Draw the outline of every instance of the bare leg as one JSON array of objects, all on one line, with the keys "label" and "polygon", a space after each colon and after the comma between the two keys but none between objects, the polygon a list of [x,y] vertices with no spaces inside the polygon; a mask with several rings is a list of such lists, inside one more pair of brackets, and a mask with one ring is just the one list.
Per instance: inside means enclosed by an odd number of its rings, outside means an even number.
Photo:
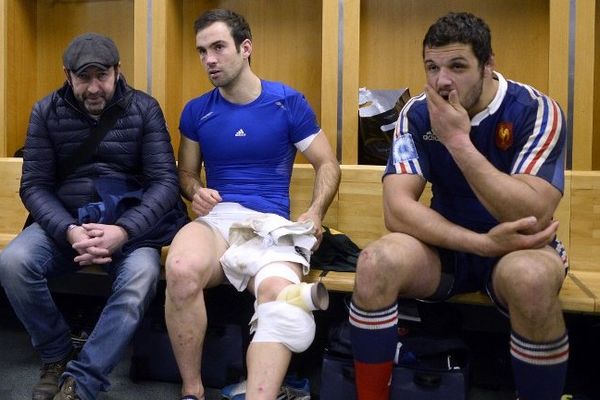
[{"label": "bare leg", "polygon": [[397,329],[397,296],[409,298],[425,298],[434,293],[440,282],[441,264],[436,251],[421,241],[404,234],[392,233],[372,243],[362,251],[358,261],[355,285],[349,318],[354,360],[357,398],[361,400],[380,400],[389,398],[389,384],[392,372],[394,356],[398,340]]},{"label": "bare leg", "polygon": [[500,260],[495,269],[493,277],[494,290],[499,300],[508,307],[512,330],[510,339],[511,359],[515,384],[519,397],[525,399],[559,399],[562,394],[566,378],[569,348],[568,338],[558,298],[558,293],[564,278],[564,267],[557,253],[552,249],[548,247],[543,249],[518,251],[507,255]]},{"label": "bare leg", "polygon": [[285,376],[291,359],[291,351],[283,345],[279,343],[271,343],[262,342],[258,343],[251,343],[248,349],[247,356],[248,378],[248,383],[246,395],[246,400],[267,399],[275,399]]},{"label": "bare leg", "polygon": [[543,342],[555,339],[564,333],[566,329],[558,296],[559,291],[564,279],[564,267],[560,259],[554,250],[548,247],[540,250],[530,250],[512,253],[502,258],[494,270],[493,277],[494,291],[499,300],[509,309],[512,328],[521,335],[535,341]]},{"label": "bare leg", "polygon": [[353,295],[353,302],[365,310],[377,310],[388,306],[399,297],[408,298],[426,298],[434,293],[440,283],[441,267],[439,257],[436,251],[426,244],[408,235],[397,233],[392,233],[368,245],[361,253],[358,261],[355,285]]},{"label": "bare leg", "polygon": [[225,279],[218,260],[226,248],[226,243],[221,236],[206,225],[196,222],[192,222],[184,227],[177,235],[171,244],[166,264],[167,286],[165,308],[165,317],[172,346],[182,379],[182,395],[190,394],[202,399],[204,394],[204,389],[200,375],[202,348],[206,331],[207,321],[203,290],[217,285]]},{"label": "bare leg", "polygon": [[[280,343],[270,342],[252,342],[249,347],[247,354],[247,361],[248,375],[246,397],[247,400],[272,400],[276,398],[288,368],[291,358],[292,352],[284,345]],[[260,304],[275,300],[277,296],[284,288],[292,283],[285,279],[277,277],[272,277],[264,280],[261,284],[258,290],[257,301]],[[287,263],[296,273],[300,278],[300,267],[294,264]],[[253,278],[248,285],[249,290],[253,293],[254,283]]]}]

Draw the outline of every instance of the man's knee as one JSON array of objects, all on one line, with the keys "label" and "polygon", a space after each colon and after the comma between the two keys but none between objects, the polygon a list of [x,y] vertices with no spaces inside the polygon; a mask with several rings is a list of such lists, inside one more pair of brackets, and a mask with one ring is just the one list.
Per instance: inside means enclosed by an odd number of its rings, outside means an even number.
[{"label": "man's knee", "polygon": [[38,265],[37,266],[33,260],[31,251],[17,246],[9,246],[0,253],[0,283],[6,287],[16,282],[25,280],[25,276],[32,276],[40,279],[44,278],[42,271],[37,269]]},{"label": "man's knee", "polygon": [[[308,348],[314,339],[315,331],[315,322],[311,311],[318,309],[327,309],[329,302],[328,292],[322,284],[311,284],[301,283],[297,271],[285,264],[273,263],[262,268],[255,277],[254,283],[256,292],[271,291],[264,286],[276,286],[273,291],[277,293],[275,301],[260,302],[256,308],[256,320],[254,342],[274,342],[284,344],[291,352],[301,352]],[[259,295],[261,299],[265,295]]]},{"label": "man's knee", "polygon": [[[133,303],[138,303],[142,306],[147,305],[155,295],[160,277],[160,264],[158,259],[147,258],[142,261],[138,259],[132,260],[124,266],[125,268],[121,269],[113,285],[113,292],[123,291],[129,300]],[[140,267],[141,263],[144,267]]]},{"label": "man's knee", "polygon": [[392,260],[389,258],[391,257],[390,250],[383,241],[377,241],[367,246],[364,250],[362,250],[358,258],[356,275],[357,281],[362,287],[369,288],[382,282],[388,273],[387,268]]},{"label": "man's knee", "polygon": [[558,296],[564,276],[556,262],[546,257],[538,257],[525,253],[512,256],[507,256],[502,261],[502,265],[498,266],[494,276],[494,286],[499,295],[508,304],[509,308],[518,308],[521,312],[532,317],[545,315],[558,300]]},{"label": "man's knee", "polygon": [[256,311],[257,322],[255,333],[253,338],[253,342],[272,342],[284,344],[291,351],[297,353],[301,352],[307,349],[313,341],[315,334],[315,324],[313,315],[300,307],[283,301],[274,301],[258,305]]},{"label": "man's knee", "polygon": [[167,258],[165,270],[167,285],[167,290],[169,298],[174,301],[184,301],[195,296],[205,288],[209,277],[209,269],[202,258],[197,256],[180,254],[178,255],[171,255]]},{"label": "man's knee", "polygon": [[408,272],[405,266],[403,254],[403,249],[391,245],[392,243],[384,238],[370,244],[360,253],[357,264],[356,279],[354,291],[354,295],[360,299],[366,299],[371,298],[375,295],[392,296],[397,296],[399,291],[398,284]]}]

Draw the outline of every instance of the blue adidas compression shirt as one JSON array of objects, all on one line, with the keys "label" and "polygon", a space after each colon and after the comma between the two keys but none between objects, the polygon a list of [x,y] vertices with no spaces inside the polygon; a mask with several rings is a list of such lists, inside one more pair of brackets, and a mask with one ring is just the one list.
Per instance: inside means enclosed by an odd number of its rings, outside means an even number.
[{"label": "blue adidas compression shirt", "polygon": [[182,112],[179,129],[184,136],[199,143],[205,169],[208,187],[218,191],[224,202],[235,202],[256,211],[274,213],[286,218],[290,218],[289,186],[297,144],[320,131],[314,112],[302,94],[295,90],[281,83],[262,80],[262,91],[258,98],[248,104],[243,105],[233,104],[224,99],[216,88],[205,94],[188,102]]}]

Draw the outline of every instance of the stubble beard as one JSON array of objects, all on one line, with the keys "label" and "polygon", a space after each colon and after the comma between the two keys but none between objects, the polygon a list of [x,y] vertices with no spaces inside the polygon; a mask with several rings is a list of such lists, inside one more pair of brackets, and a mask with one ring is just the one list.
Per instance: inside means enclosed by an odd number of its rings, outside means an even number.
[{"label": "stubble beard", "polygon": [[240,67],[234,74],[227,74],[222,71],[221,73],[221,77],[214,79],[209,76],[210,81],[215,88],[227,89],[233,86],[238,80],[241,74],[242,70]]},{"label": "stubble beard", "polygon": [[465,97],[461,102],[462,106],[468,111],[469,111],[475,106],[482,96],[484,79],[483,71],[481,71],[480,79],[467,93]]},{"label": "stubble beard", "polygon": [[106,106],[107,101],[103,98],[102,97],[102,102],[98,103],[91,104],[86,100],[85,99],[83,103],[85,108],[89,114],[94,115],[100,115]]}]

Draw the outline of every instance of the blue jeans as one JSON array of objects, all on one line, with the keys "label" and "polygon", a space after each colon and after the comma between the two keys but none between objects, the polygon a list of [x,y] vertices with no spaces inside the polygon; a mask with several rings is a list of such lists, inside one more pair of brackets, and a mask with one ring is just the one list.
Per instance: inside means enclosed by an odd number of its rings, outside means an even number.
[{"label": "blue jeans", "polygon": [[[156,248],[139,248],[125,256],[113,259],[112,263],[104,265],[113,280],[111,293],[93,331],[76,359],[69,363],[65,374],[74,377],[77,383],[77,393],[84,400],[95,399],[99,391],[106,391],[110,385],[107,376],[120,361],[148,306],[155,294],[160,270],[160,253]],[[66,358],[72,348],[69,326],[55,305],[47,285],[47,279],[73,272],[80,267],[72,261],[75,254],[60,250],[38,224],[34,223],[21,232],[0,254],[0,281],[16,314],[30,335],[34,348],[39,352],[44,363],[53,362]]]}]

